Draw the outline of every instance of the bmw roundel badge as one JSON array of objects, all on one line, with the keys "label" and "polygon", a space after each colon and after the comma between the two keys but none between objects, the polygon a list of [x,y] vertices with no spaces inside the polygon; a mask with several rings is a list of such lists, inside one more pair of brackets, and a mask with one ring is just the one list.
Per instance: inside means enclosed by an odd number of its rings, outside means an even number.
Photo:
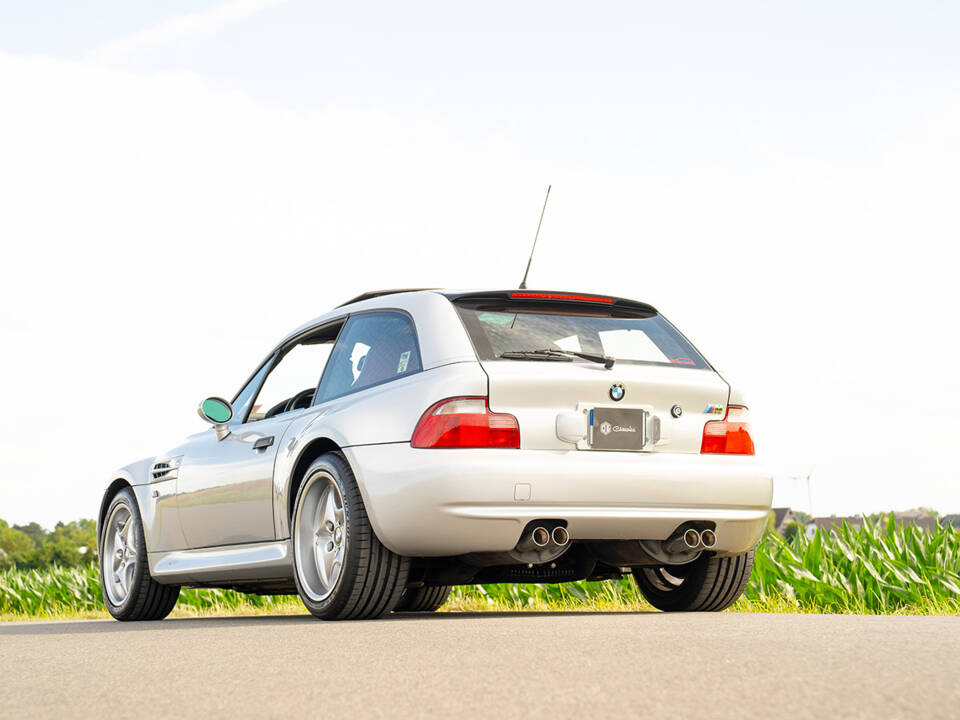
[{"label": "bmw roundel badge", "polygon": [[612,385],[609,391],[609,395],[613,401],[620,401],[625,395],[625,390],[622,384],[617,383]]}]

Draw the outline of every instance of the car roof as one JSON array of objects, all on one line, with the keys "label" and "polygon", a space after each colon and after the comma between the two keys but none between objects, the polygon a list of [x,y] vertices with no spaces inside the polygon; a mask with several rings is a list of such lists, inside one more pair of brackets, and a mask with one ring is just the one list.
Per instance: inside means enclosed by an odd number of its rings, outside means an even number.
[{"label": "car roof", "polygon": [[[372,291],[360,295],[301,325],[288,334],[275,347],[271,354],[281,347],[324,324],[354,313],[392,307],[407,308],[422,307],[429,296],[444,298],[451,302],[459,300],[490,300],[509,301],[513,303],[537,303],[546,300],[561,300],[565,297],[580,297],[580,301],[575,300],[564,303],[568,306],[584,306],[590,304],[590,298],[602,298],[605,307],[617,308],[632,313],[640,312],[657,314],[657,310],[648,304],[616,297],[579,292],[536,290],[523,290],[512,288],[503,290],[400,289]],[[403,299],[394,300],[393,296],[404,296]]]},{"label": "car roof", "polygon": [[595,303],[594,298],[602,298],[605,306],[633,312],[659,313],[653,306],[634,300],[590,293],[552,290],[532,290],[512,288],[504,290],[485,290],[481,289],[463,290],[435,289],[400,289],[369,291],[360,295],[301,325],[286,336],[280,345],[287,343],[296,337],[338,316],[344,316],[357,311],[375,310],[392,304],[387,298],[397,295],[412,297],[428,295],[441,296],[452,302],[459,300],[499,300],[523,303],[536,303],[544,301],[564,301],[569,305],[584,305]]},{"label": "car roof", "polygon": [[337,306],[337,308],[375,298],[387,295],[415,292],[436,291],[438,288],[408,288],[406,289],[394,289],[369,291],[361,294]]}]

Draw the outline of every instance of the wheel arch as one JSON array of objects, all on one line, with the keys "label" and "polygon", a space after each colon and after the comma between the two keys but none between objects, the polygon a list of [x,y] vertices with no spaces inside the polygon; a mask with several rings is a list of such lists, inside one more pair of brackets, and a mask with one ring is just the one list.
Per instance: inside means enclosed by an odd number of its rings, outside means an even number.
[{"label": "wheel arch", "polygon": [[294,464],[286,484],[285,495],[283,502],[283,514],[281,519],[284,524],[284,532],[279,534],[289,537],[291,529],[291,521],[297,494],[305,476],[307,470],[314,461],[321,456],[330,452],[342,452],[341,446],[329,437],[322,436],[311,439],[301,450]]},{"label": "wheel arch", "polygon": [[392,551],[396,552],[391,543],[384,541],[376,510],[373,506],[363,478],[362,469],[357,467],[355,460],[351,460],[348,446],[342,446],[328,436],[321,436],[311,439],[301,450],[286,481],[284,495],[277,499],[275,506],[275,522],[278,529],[277,539],[291,538],[292,528],[292,520],[298,491],[311,464],[322,455],[333,452],[340,454],[344,462],[350,467],[358,486],[370,522],[374,533],[382,543]]}]

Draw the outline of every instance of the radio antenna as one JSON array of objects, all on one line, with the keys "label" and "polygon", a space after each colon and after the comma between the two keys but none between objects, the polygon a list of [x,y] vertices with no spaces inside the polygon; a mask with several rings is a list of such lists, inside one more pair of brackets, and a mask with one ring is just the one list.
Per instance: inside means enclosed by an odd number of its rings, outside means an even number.
[{"label": "radio antenna", "polygon": [[520,289],[527,289],[527,280],[535,249],[546,207],[552,185],[548,185],[544,202],[537,228],[532,248],[524,276],[519,288]]}]

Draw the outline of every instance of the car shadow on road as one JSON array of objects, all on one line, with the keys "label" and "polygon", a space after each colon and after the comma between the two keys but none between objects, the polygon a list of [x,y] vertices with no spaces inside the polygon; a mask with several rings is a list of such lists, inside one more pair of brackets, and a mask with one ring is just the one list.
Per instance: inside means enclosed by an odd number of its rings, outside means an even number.
[{"label": "car shadow on road", "polygon": [[[310,625],[320,627],[329,625],[308,614],[298,614],[168,618],[163,621],[135,622],[119,622],[111,619],[63,621],[47,621],[0,623],[0,636],[27,636],[97,634],[164,630],[172,632],[185,630],[218,628]],[[454,622],[466,620],[482,620],[556,617],[613,616],[650,616],[662,614],[649,611],[497,611],[483,612],[396,613],[374,620],[362,620],[342,621],[335,625],[404,623],[417,622]]]}]

